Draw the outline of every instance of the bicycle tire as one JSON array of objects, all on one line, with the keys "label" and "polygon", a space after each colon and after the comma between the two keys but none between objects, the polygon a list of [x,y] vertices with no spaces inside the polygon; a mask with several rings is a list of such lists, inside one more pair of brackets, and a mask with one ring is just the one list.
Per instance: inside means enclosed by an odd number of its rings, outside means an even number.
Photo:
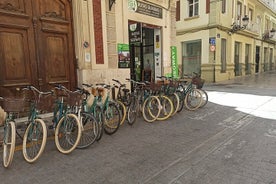
[{"label": "bicycle tire", "polygon": [[193,89],[187,93],[185,97],[184,104],[185,102],[185,106],[188,110],[193,111],[197,109],[201,106],[202,100],[202,96],[200,90],[196,89]]},{"label": "bicycle tire", "polygon": [[103,125],[103,113],[100,106],[96,105],[98,106],[95,106],[95,108],[93,114],[97,121],[98,125],[98,134],[96,140],[98,141],[102,138],[104,130]]},{"label": "bicycle tire", "polygon": [[4,131],[3,148],[3,165],[6,169],[7,168],[11,165],[13,159],[15,148],[16,137],[16,133],[15,122],[13,121],[9,121],[4,127]]},{"label": "bicycle tire", "polygon": [[123,125],[126,119],[126,112],[127,114],[126,105],[124,103],[119,100],[116,101],[116,102],[118,105],[119,110],[121,114],[121,120],[120,125]]},{"label": "bicycle tire", "polygon": [[23,138],[23,147],[22,149],[24,158],[28,163],[32,163],[34,162],[40,157],[44,150],[46,144],[47,136],[47,129],[44,121],[40,119],[35,119],[34,122],[30,122],[26,130],[25,131]]},{"label": "bicycle tire", "polygon": [[178,109],[179,109],[180,101],[180,99],[177,93],[176,92],[168,96],[171,100],[173,104],[174,109],[173,110],[173,111],[171,115],[172,116],[176,114]]},{"label": "bicycle tire", "polygon": [[185,90],[183,86],[182,85],[178,85],[176,92],[178,94],[179,98],[179,108],[178,106],[177,112],[181,112],[182,111],[184,106],[184,102],[185,96],[184,97]]},{"label": "bicycle tire", "polygon": [[81,149],[86,148],[91,145],[96,141],[98,134],[98,123],[93,115],[88,113],[82,112],[81,115],[81,121],[83,129],[82,130],[82,134],[79,142],[77,146],[77,148]]},{"label": "bicycle tire", "polygon": [[206,91],[202,89],[200,89],[202,96],[202,102],[200,108],[204,107],[208,102],[208,95]]},{"label": "bicycle tire", "polygon": [[145,121],[150,123],[156,121],[160,113],[161,109],[161,104],[159,98],[155,96],[150,96],[145,99],[145,100],[142,107],[142,114]]},{"label": "bicycle tire", "polygon": [[163,120],[161,121],[168,119],[172,114],[174,110],[174,108],[173,104],[171,100],[168,96],[164,95],[160,96],[159,95],[159,99],[161,104],[161,110],[159,116],[158,115],[157,120]]},{"label": "bicycle tire", "polygon": [[127,121],[129,125],[133,125],[135,122],[137,118],[137,115],[139,106],[136,104],[138,104],[137,99],[133,96],[132,95],[130,103],[127,109]]},{"label": "bicycle tire", "polygon": [[105,107],[104,111],[103,124],[104,130],[106,134],[111,135],[115,133],[119,129],[121,120],[120,112],[118,107],[115,103],[110,101],[107,107]]},{"label": "bicycle tire", "polygon": [[[60,119],[56,127],[55,132],[55,143],[58,150],[59,151],[64,154],[68,154],[72,152],[77,146],[80,140],[81,136],[81,126],[80,122],[78,118],[75,114],[66,114]],[[68,137],[68,135],[71,135],[72,133],[72,137]]]}]

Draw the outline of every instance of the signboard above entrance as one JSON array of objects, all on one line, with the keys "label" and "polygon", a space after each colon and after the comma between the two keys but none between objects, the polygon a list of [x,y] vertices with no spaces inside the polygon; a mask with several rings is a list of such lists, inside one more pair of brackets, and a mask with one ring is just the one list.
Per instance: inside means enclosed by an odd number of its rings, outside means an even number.
[{"label": "signboard above entrance", "polygon": [[162,8],[146,3],[135,0],[128,0],[128,6],[129,10],[134,11],[138,13],[162,19]]}]

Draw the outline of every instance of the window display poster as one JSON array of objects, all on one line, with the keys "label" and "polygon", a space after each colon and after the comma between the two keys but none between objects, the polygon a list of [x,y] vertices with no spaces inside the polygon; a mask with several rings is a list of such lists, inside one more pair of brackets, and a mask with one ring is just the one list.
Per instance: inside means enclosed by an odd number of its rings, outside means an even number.
[{"label": "window display poster", "polygon": [[129,45],[127,44],[120,44],[120,42],[117,46],[118,54],[118,68],[130,68],[130,56]]}]

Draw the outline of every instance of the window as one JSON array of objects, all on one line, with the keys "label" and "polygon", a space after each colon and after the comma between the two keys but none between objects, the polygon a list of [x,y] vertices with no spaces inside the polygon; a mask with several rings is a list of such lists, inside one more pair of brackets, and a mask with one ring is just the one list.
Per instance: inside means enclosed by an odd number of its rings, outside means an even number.
[{"label": "window", "polygon": [[222,13],[226,13],[226,0],[222,0]]},{"label": "window", "polygon": [[188,11],[189,17],[197,16],[198,14],[199,8],[199,4],[198,0],[188,0],[188,4],[189,10],[188,8],[189,13]]},{"label": "window", "polygon": [[201,47],[202,45],[201,40],[193,40],[195,41],[183,42],[182,43],[182,75],[186,74],[187,75],[191,74],[194,72],[199,73],[200,75],[201,71]]},{"label": "window", "polygon": [[236,11],[237,20],[240,20],[241,19],[242,11],[242,5],[239,1],[237,4],[237,13]]},{"label": "window", "polygon": [[250,21],[254,20],[253,19],[253,9],[249,8],[248,15]]},{"label": "window", "polygon": [[227,50],[226,45],[227,47],[226,43],[226,39],[221,39],[221,73],[225,73],[226,71],[226,61],[227,55],[226,57]]}]

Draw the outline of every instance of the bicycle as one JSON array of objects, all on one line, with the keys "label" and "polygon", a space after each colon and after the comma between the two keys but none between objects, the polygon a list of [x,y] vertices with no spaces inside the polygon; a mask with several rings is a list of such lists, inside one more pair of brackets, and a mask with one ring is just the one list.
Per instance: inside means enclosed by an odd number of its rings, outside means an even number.
[{"label": "bicycle", "polygon": [[175,81],[173,78],[164,76],[163,76],[156,77],[160,79],[160,81],[159,82],[161,86],[160,89],[160,93],[161,93],[167,97],[172,101],[173,106],[173,110],[170,116],[172,116],[176,114],[180,104],[180,99],[178,93],[176,91],[178,85],[178,81]]},{"label": "bicycle", "polygon": [[200,107],[200,108],[205,106],[208,102],[208,96],[207,92],[203,89],[202,89],[205,82],[205,80],[201,78],[201,75],[195,72],[193,72],[194,76],[192,78],[192,84],[196,85],[196,88],[200,90],[202,94],[202,103]]},{"label": "bicycle", "polygon": [[[84,86],[91,89],[94,97],[93,101],[91,105],[86,104],[86,108],[84,106],[85,112],[92,113],[98,122],[99,124],[99,128],[97,140],[98,141],[100,140],[104,132],[109,135],[114,134],[119,128],[121,121],[121,117],[120,112],[118,106],[114,101],[110,99],[110,91],[112,87],[110,85],[102,84],[96,84],[96,86],[95,86],[91,84],[83,84],[83,87]],[[105,93],[105,88],[107,91],[106,95]]]},{"label": "bicycle", "polygon": [[199,89],[196,89],[193,85],[191,81],[192,79],[193,78],[187,75],[183,75],[187,77],[179,80],[179,84],[177,87],[177,93],[179,94],[180,100],[180,105],[178,111],[178,112],[182,111],[184,105],[189,110],[193,111],[197,109],[201,106],[202,102],[202,95]]},{"label": "bicycle", "polygon": [[[123,84],[119,81],[115,79],[111,79],[114,81],[119,85],[114,84],[113,86],[116,87],[114,88],[112,88],[112,96],[113,100],[115,100],[118,105],[120,111],[122,116],[120,125],[122,125],[126,119],[127,109],[126,107],[129,106],[130,102],[130,90],[126,88],[126,84]],[[116,96],[115,94],[115,88],[116,88],[118,88],[118,91]],[[133,125],[128,121],[127,120],[128,124]]]},{"label": "bicycle", "polygon": [[141,82],[133,81],[135,80],[129,79],[127,78],[126,80],[132,83],[133,87],[133,92],[130,93],[129,105],[127,108],[127,122],[131,125],[133,125],[138,117],[142,115],[142,108],[144,92],[143,89],[145,85],[145,83]]},{"label": "bicycle", "polygon": [[[79,119],[73,110],[72,107],[79,104],[82,96],[76,94],[69,90],[64,86],[60,85],[56,85],[54,89],[55,89],[57,97],[53,113],[53,119],[52,121],[53,125],[49,127],[55,130],[55,143],[58,150],[59,151],[64,154],[68,154],[72,152],[77,146],[79,143],[81,137],[82,131],[82,126],[79,120]],[[65,97],[66,99],[66,104],[65,101]]]},{"label": "bicycle", "polygon": [[165,120],[169,118],[172,114],[174,110],[173,104],[171,100],[165,93],[166,89],[165,90],[166,84],[158,83],[148,83],[149,89],[150,89],[152,94],[156,96],[159,99],[160,103],[160,107],[159,105],[160,111],[160,112],[156,120]]},{"label": "bicycle", "polygon": [[23,99],[13,99],[0,97],[0,99],[2,103],[2,107],[5,111],[6,113],[4,121],[4,126],[3,145],[3,156],[2,154],[3,161],[3,165],[6,169],[7,168],[11,165],[12,162],[15,149],[16,139],[16,131],[15,122],[16,114],[21,111],[24,105],[24,103]]},{"label": "bicycle", "polygon": [[[22,91],[24,91],[28,90],[32,92],[30,100],[31,106],[30,104],[30,109],[28,118],[27,127],[24,134],[23,139],[23,147],[22,147],[24,159],[28,162],[31,163],[35,162],[41,155],[44,150],[46,144],[47,136],[47,130],[45,122],[40,118],[38,116],[38,111],[43,110],[43,106],[45,106],[45,102],[49,102],[49,97],[51,98],[53,93],[52,91],[44,92],[43,92],[39,90],[33,86],[27,86],[22,89]],[[25,96],[26,100],[28,97]]]},{"label": "bicycle", "polygon": [[75,111],[79,119],[82,126],[82,135],[78,145],[77,144],[77,148],[85,148],[93,144],[97,139],[99,132],[99,124],[95,117],[94,117],[92,113],[87,112],[87,109],[88,99],[90,96],[91,95],[87,90],[78,88],[75,92],[76,93],[83,94],[84,96],[80,105],[75,107],[76,109]]},{"label": "bicycle", "polygon": [[[161,104],[159,98],[155,95],[153,94],[153,90],[150,85],[148,85],[145,83],[135,81],[131,79],[125,79],[132,83],[134,87],[134,90],[132,94],[131,92],[131,100],[129,108],[128,116],[130,116],[131,115],[135,117],[129,117],[129,119],[136,119],[137,113],[137,112],[141,111],[143,116],[144,120],[150,123],[155,121],[159,117],[161,110]],[[135,89],[135,88],[139,86],[140,90]]]}]

